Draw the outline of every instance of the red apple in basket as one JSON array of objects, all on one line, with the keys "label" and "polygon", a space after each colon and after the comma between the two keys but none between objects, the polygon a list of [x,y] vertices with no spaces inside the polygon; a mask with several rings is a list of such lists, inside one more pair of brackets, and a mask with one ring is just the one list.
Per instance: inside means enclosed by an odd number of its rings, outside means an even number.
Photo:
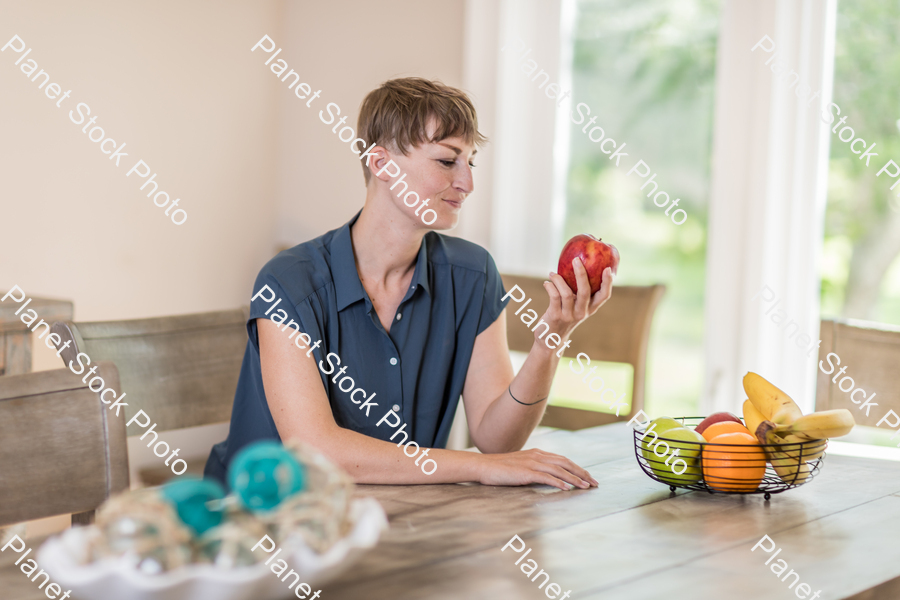
[{"label": "red apple in basket", "polygon": [[577,282],[572,262],[576,257],[580,258],[586,269],[589,278],[591,295],[595,294],[601,287],[602,273],[606,267],[611,267],[612,273],[616,274],[619,261],[619,254],[615,246],[608,244],[589,234],[579,234],[570,239],[566,244],[561,253],[558,266],[558,272],[566,282],[573,292],[577,292]]},{"label": "red apple in basket", "polygon": [[744,425],[740,418],[729,412],[718,412],[710,415],[700,422],[695,428],[695,433],[702,434],[711,425],[718,422],[729,421],[733,421],[739,424]]}]

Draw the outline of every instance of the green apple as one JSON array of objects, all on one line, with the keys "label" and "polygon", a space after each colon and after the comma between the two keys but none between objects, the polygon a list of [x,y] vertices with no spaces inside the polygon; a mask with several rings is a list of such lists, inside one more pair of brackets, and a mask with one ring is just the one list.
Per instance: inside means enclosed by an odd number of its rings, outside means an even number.
[{"label": "green apple", "polygon": [[[700,461],[699,457],[702,450],[702,446],[706,441],[703,436],[684,426],[667,430],[660,438],[666,438],[664,446],[656,446],[653,450],[661,452],[667,444],[669,451],[661,457],[657,454],[653,454],[653,460],[650,464],[652,470],[662,481],[671,485],[685,485],[695,483],[701,479]],[[647,437],[647,442],[652,439],[652,435]]]},{"label": "green apple", "polygon": [[645,430],[647,433],[641,442],[641,451],[643,455],[650,463],[652,467],[655,461],[661,460],[653,454],[653,449],[647,445],[654,443],[655,439],[653,434],[656,433],[658,437],[663,437],[663,434],[671,429],[684,427],[683,424],[671,418],[665,417],[660,417],[650,422]]}]

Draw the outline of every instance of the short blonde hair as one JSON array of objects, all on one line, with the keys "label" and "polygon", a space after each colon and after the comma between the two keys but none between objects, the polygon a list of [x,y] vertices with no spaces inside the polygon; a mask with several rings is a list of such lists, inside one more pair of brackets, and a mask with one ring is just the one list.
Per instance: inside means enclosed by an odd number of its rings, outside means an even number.
[{"label": "short blonde hair", "polygon": [[[450,137],[462,137],[467,143],[480,146],[488,141],[478,130],[476,110],[464,91],[437,82],[415,77],[388,80],[367,95],[361,105],[358,118],[357,130],[370,147],[372,143],[391,148],[396,148],[406,156],[409,149],[427,142],[437,142]],[[437,121],[437,128],[429,140],[426,128],[431,117]],[[365,181],[369,183],[370,173],[366,161],[362,161]]]}]

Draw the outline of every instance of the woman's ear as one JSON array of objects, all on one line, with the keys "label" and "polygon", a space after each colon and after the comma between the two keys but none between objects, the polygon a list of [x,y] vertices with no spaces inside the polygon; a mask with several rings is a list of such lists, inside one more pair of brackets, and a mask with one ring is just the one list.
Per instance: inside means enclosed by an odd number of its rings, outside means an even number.
[{"label": "woman's ear", "polygon": [[[399,174],[399,166],[396,165],[389,156],[387,149],[381,146],[375,146],[371,152],[371,157],[368,162],[370,170],[373,176],[383,181],[388,182]],[[391,173],[393,169],[397,173]]]}]

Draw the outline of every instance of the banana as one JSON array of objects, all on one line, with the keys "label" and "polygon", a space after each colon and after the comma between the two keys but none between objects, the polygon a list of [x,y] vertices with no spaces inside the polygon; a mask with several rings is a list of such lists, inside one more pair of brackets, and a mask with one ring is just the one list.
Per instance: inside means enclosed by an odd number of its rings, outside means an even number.
[{"label": "banana", "polygon": [[776,426],[770,421],[766,420],[762,422],[755,432],[757,437],[763,448],[768,460],[783,483],[800,485],[810,476],[811,466],[805,461],[813,459],[809,458],[801,458],[801,446],[794,446],[787,450],[783,450],[774,445],[780,443],[781,438],[776,432]]},{"label": "banana", "polygon": [[812,469],[808,462],[778,451],[767,451],[766,453],[776,473],[784,483],[800,485],[809,477]]},{"label": "banana", "polygon": [[789,434],[793,434],[804,440],[816,440],[843,436],[851,431],[855,424],[852,413],[846,409],[837,409],[833,410],[822,411],[802,416],[788,425],[777,426],[773,431],[782,437]]},{"label": "banana", "polygon": [[766,420],[765,416],[761,414],[749,399],[744,401],[743,406],[743,414],[745,425],[749,431],[755,435],[756,431],[761,423]]},{"label": "banana", "polygon": [[790,425],[795,421],[803,416],[802,412],[793,400],[784,392],[756,373],[748,372],[743,379],[743,387],[749,399],[762,416],[778,426]]},{"label": "banana", "polygon": [[779,445],[778,451],[794,459],[801,458],[805,461],[814,461],[820,458],[824,453],[826,446],[826,441],[822,439],[810,440],[800,437],[795,434],[779,435],[775,430],[770,430],[766,436],[767,443]]}]

